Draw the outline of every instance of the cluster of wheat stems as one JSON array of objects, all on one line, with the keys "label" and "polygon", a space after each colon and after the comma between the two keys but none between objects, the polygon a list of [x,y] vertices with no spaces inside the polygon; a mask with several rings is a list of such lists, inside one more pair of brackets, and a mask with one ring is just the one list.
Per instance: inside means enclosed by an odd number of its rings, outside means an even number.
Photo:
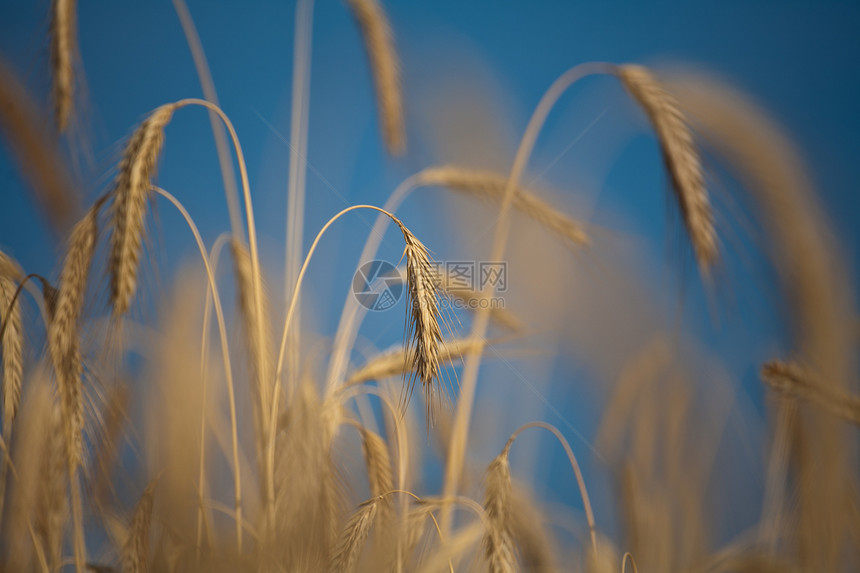
[{"label": "cluster of wheat stems", "polygon": [[[47,122],[8,66],[0,60],[0,123],[10,151],[53,227],[68,233],[63,260],[55,279],[29,274],[0,250],[0,311],[2,315],[2,459],[0,465],[0,558],[4,571],[186,571],[467,571],[847,571],[860,565],[860,494],[852,424],[860,424],[860,398],[854,397],[852,286],[792,148],[763,113],[727,87],[701,77],[661,77],[643,66],[590,63],[570,68],[548,89],[532,116],[508,174],[452,165],[429,166],[403,181],[384,206],[356,205],[334,214],[303,253],[304,167],[291,161],[286,281],[289,304],[276,331],[259,252],[250,185],[239,138],[221,107],[184,0],[174,1],[198,68],[205,99],[184,99],[155,108],[130,135],[110,188],[82,212],[58,138],[75,126],[78,77],[75,0],[53,0],[50,31],[53,122]],[[559,97],[580,78],[596,74],[614,76],[653,128],[683,227],[703,284],[714,285],[721,258],[721,239],[700,150],[705,149],[740,181],[767,239],[764,251],[776,274],[790,329],[793,356],[764,365],[761,376],[769,393],[769,444],[761,454],[767,469],[760,523],[719,546],[712,542],[705,493],[712,468],[713,436],[698,434],[691,386],[677,368],[679,346],[657,334],[626,360],[613,389],[598,441],[615,474],[621,534],[608,536],[595,515],[575,453],[560,430],[541,421],[518,428],[487,467],[475,469],[467,453],[482,357],[495,341],[523,339],[527,332],[515,310],[477,306],[467,334],[456,334],[441,305],[443,297],[491,298],[493,286],[474,292],[450,289],[451,279],[435,269],[427,247],[394,212],[414,189],[431,186],[485,201],[495,219],[490,260],[504,260],[514,216],[523,216],[578,253],[596,243],[588,228],[521,183],[542,125]],[[323,369],[304,365],[299,298],[309,263],[326,229],[356,209],[379,214],[359,262],[373,259],[389,221],[402,233],[407,316],[403,346],[370,356],[359,368],[350,364],[364,312],[348,298]],[[170,119],[188,107],[203,107],[211,114],[232,228],[207,248],[180,199],[153,183]],[[543,428],[563,446],[582,499],[585,523],[576,546],[555,541],[557,527],[512,474],[510,451],[522,431]],[[157,331],[134,318],[150,204],[160,197],[180,211],[196,241],[204,272],[182,272],[163,304],[169,312]],[[384,145],[394,156],[406,151],[403,99],[392,29],[378,0],[349,0],[372,70]],[[298,1],[292,114],[296,158],[306,144],[309,0]],[[438,440],[445,470],[440,492],[420,492],[420,444]],[[237,300],[232,314],[220,296],[217,271],[223,246],[229,245]],[[367,471],[351,468],[343,437],[355,430]],[[243,335],[231,343],[227,318],[234,318]],[[152,390],[148,404],[132,399],[144,385]],[[241,425],[240,410],[249,403],[251,426]],[[144,367],[129,360],[131,354],[146,356]],[[230,143],[240,172],[236,185]]]}]

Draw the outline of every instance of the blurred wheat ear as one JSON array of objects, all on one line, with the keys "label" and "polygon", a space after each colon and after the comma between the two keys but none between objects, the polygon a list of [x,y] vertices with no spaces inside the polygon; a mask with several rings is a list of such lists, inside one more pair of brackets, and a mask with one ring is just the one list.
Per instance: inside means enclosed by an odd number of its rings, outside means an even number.
[{"label": "blurred wheat ear", "polygon": [[52,96],[54,108],[54,118],[56,126],[59,132],[65,132],[69,124],[74,110],[74,98],[75,82],[74,61],[76,56],[77,46],[76,0],[53,0],[51,10],[50,43],[52,78]]},{"label": "blurred wheat ear", "polygon": [[378,0],[348,0],[348,4],[360,28],[368,57],[375,86],[383,135],[388,151],[393,155],[400,155],[405,149],[405,133],[399,62],[389,21],[384,10]]},{"label": "blurred wheat ear", "polygon": [[635,65],[618,66],[618,74],[627,90],[643,109],[656,130],[662,152],[686,229],[702,274],[707,277],[718,256],[718,248],[711,204],[706,190],[699,152],[685,117],[677,101],[647,68]]}]

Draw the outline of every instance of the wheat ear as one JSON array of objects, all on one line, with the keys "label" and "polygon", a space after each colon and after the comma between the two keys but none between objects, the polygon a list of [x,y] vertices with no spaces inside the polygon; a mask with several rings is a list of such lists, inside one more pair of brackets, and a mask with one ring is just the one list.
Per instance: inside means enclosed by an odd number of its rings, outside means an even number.
[{"label": "wheat ear", "polygon": [[434,387],[440,372],[440,356],[442,344],[441,317],[438,305],[438,293],[434,270],[426,247],[404,226],[400,224],[406,244],[405,255],[407,262],[407,300],[408,308],[406,336],[407,342],[406,362],[407,370],[412,372],[408,384],[407,395],[411,394],[415,382],[420,381],[424,389],[426,406],[428,414],[428,422],[432,424]]},{"label": "wheat ear", "polygon": [[[449,165],[427,168],[419,173],[418,184],[424,186],[439,186],[497,203],[502,202],[508,181],[507,175],[485,170],[472,169]],[[582,224],[574,220],[545,201],[529,190],[519,187],[515,190],[512,202],[513,207],[545,228],[571,246],[577,248],[589,246],[590,239]]]},{"label": "wheat ear", "polygon": [[511,515],[512,484],[508,456],[508,450],[506,449],[494,459],[488,467],[485,482],[485,492],[484,507],[487,517],[487,528],[484,538],[484,549],[490,572],[495,573],[511,573],[518,570],[514,543],[511,527]]},{"label": "wheat ear", "polygon": [[23,274],[17,264],[5,254],[0,251],[0,316],[2,339],[0,346],[3,374],[2,383],[4,420],[3,427],[3,438],[8,444],[12,426],[20,401],[23,372],[23,327],[19,300],[15,300],[18,288],[15,283]]},{"label": "wheat ear", "polygon": [[148,565],[150,527],[154,493],[156,482],[154,479],[144,491],[136,506],[129,528],[128,536],[123,548],[122,555],[123,571],[129,573],[143,573],[149,570]]},{"label": "wheat ear", "polygon": [[330,569],[332,572],[345,573],[353,571],[358,563],[363,548],[377,515],[378,505],[380,498],[376,497],[363,503],[348,521],[341,535],[336,548]]},{"label": "wheat ear", "polygon": [[68,464],[64,431],[65,424],[61,407],[55,404],[50,414],[50,420],[45,421],[50,429],[42,454],[36,517],[34,525],[37,534],[42,542],[49,561],[54,569],[59,566],[63,541],[63,526],[66,520],[67,507],[66,502],[66,490],[68,482]]},{"label": "wheat ear", "polygon": [[146,202],[164,137],[164,129],[175,111],[176,104],[167,104],[156,109],[134,132],[125,149],[113,190],[113,202],[111,212],[111,243],[109,261],[111,303],[116,317],[127,312],[136,288],[139,257],[142,243]]},{"label": "wheat ear", "polygon": [[772,361],[763,365],[761,373],[762,379],[770,386],[777,391],[796,396],[804,400],[815,404],[835,415],[856,425],[860,425],[860,398],[849,394],[822,383],[811,369],[795,361],[784,362],[780,361]]},{"label": "wheat ear", "polygon": [[74,92],[74,59],[76,51],[76,0],[53,0],[51,9],[50,44],[52,76],[52,93],[55,121],[58,131],[62,133],[66,130],[73,110]]},{"label": "wheat ear", "polygon": [[[239,303],[239,309],[254,376],[256,397],[255,410],[255,424],[258,424],[257,429],[258,447],[263,448],[265,430],[268,426],[267,417],[269,413],[267,406],[270,402],[272,388],[273,346],[271,325],[269,319],[268,298],[264,294],[260,305],[261,313],[257,312],[254,295],[253,265],[248,250],[237,238],[233,237],[230,243],[235,269]],[[261,276],[259,283],[263,283]],[[262,459],[262,448],[260,454]]]},{"label": "wheat ear", "polygon": [[[359,384],[371,380],[380,380],[395,376],[415,375],[415,371],[409,359],[408,351],[398,345],[373,357],[363,366],[354,372],[346,381],[347,385]],[[476,352],[482,352],[488,342],[471,339],[448,339],[441,344],[439,352],[439,362],[444,365],[461,360],[462,356]]]},{"label": "wheat ear", "polygon": [[54,315],[48,330],[48,344],[55,371],[62,408],[69,461],[75,468],[82,454],[81,433],[83,426],[82,364],[78,346],[78,323],[85,297],[87,282],[96,245],[98,231],[97,226],[98,211],[101,205],[100,200],[72,230],[66,255],[60,275]]},{"label": "wheat ear", "polygon": [[374,81],[384,139],[389,152],[394,155],[400,155],[405,149],[405,134],[399,64],[391,27],[384,10],[377,0],[348,0],[348,4],[361,30]]},{"label": "wheat ear", "polygon": [[19,166],[22,174],[31,185],[27,186],[55,231],[65,233],[80,215],[79,197],[72,183],[74,179],[67,169],[65,158],[56,144],[55,137],[42,129],[46,122],[41,111],[34,103],[35,99],[27,91],[11,68],[0,57],[0,130],[9,143],[9,150]]},{"label": "wheat ear", "polygon": [[619,76],[625,88],[641,107],[653,125],[658,137],[663,156],[690,240],[701,271],[706,276],[718,257],[717,241],[711,204],[705,185],[699,152],[686,118],[677,101],[662,85],[648,69],[635,65],[624,65],[617,68]]}]

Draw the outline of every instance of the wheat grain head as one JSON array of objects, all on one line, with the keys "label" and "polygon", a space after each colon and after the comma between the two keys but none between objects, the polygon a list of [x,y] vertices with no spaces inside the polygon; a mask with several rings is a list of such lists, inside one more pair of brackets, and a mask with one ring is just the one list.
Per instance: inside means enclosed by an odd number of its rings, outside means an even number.
[{"label": "wheat grain head", "polygon": [[647,68],[636,65],[624,65],[617,68],[617,72],[625,88],[648,116],[657,134],[664,159],[680,209],[683,220],[702,274],[706,277],[719,256],[711,204],[705,185],[699,152],[686,119],[677,101]]},{"label": "wheat grain head", "polygon": [[368,57],[375,86],[384,139],[389,152],[394,155],[400,155],[405,149],[405,133],[399,63],[390,24],[383,8],[377,0],[348,0],[348,4],[360,28]]},{"label": "wheat grain head", "polygon": [[22,274],[16,262],[0,251],[0,317],[4,326],[2,343],[0,347],[2,354],[3,377],[2,382],[4,422],[3,426],[3,438],[8,442],[13,422],[20,402],[21,388],[23,373],[23,328],[20,301],[12,302],[18,289],[16,282]]},{"label": "wheat grain head", "polygon": [[55,312],[48,330],[48,344],[55,371],[63,414],[69,460],[74,465],[79,463],[82,452],[83,408],[82,367],[78,344],[78,324],[85,298],[88,278],[96,245],[98,232],[97,218],[101,202],[98,202],[73,229],[60,275]]},{"label": "wheat grain head", "polygon": [[512,487],[507,448],[490,463],[486,473],[484,505],[488,521],[483,543],[485,554],[491,573],[510,573],[518,570],[514,543],[511,527],[511,509]]},{"label": "wheat grain head", "polygon": [[59,132],[64,132],[68,126],[74,106],[74,60],[77,47],[76,34],[76,0],[53,0],[51,9],[50,44],[52,76],[52,94],[55,123]]},{"label": "wheat grain head", "polygon": [[110,294],[114,315],[119,316],[127,312],[136,287],[139,257],[143,239],[146,200],[150,192],[151,179],[154,175],[158,158],[164,140],[164,129],[170,120],[175,109],[175,104],[167,104],[158,108],[137,128],[126,146],[112,193],[113,197],[110,226],[111,230],[111,242],[109,260],[110,284]]}]

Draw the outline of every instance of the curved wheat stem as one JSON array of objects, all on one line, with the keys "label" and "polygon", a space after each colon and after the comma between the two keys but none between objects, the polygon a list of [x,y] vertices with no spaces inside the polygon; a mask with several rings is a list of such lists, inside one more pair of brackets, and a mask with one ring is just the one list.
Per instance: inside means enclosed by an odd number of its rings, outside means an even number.
[{"label": "curved wheat stem", "polygon": [[[398,225],[404,237],[407,247],[405,252],[408,260],[407,264],[412,266],[411,281],[421,285],[415,287],[412,296],[418,297],[419,314],[411,323],[413,329],[406,338],[419,340],[421,344],[415,346],[411,358],[414,362],[421,381],[425,388],[431,388],[436,379],[425,376],[438,375],[438,346],[433,346],[441,341],[441,333],[437,338],[434,333],[440,327],[435,321],[438,316],[438,309],[434,310],[429,307],[431,293],[434,298],[435,309],[435,285],[430,272],[429,261],[426,261],[426,250],[408,229],[395,216],[381,208],[370,205],[355,205],[342,210],[327,221],[318,233],[310,247],[299,273],[284,323],[275,375],[272,405],[269,417],[270,425],[269,429],[268,452],[269,491],[268,500],[270,519],[273,523],[274,497],[273,479],[274,459],[274,440],[281,389],[281,380],[288,334],[296,308],[301,285],[311,259],[321,238],[332,224],[345,214],[358,209],[371,209],[386,215]],[[436,368],[432,366],[435,360]]]},{"label": "curved wheat stem", "polygon": [[228,388],[231,423],[233,464],[235,469],[234,493],[236,524],[237,549],[241,555],[242,549],[242,532],[243,528],[241,486],[241,477],[238,448],[238,437],[235,396],[227,335],[221,302],[213,271],[210,265],[204,243],[194,222],[182,204],[173,195],[161,188],[153,187],[154,191],[166,198],[182,215],[193,234],[206,270],[210,289],[212,293],[221,342],[223,365]]},{"label": "curved wheat stem", "polygon": [[[198,509],[196,539],[195,563],[198,568],[202,544],[202,537],[205,508],[204,502],[206,489],[206,417],[208,388],[207,365],[207,348],[206,339],[208,335],[213,295],[211,287],[207,284],[206,300],[204,304],[204,310],[201,335],[200,369],[202,384],[201,394],[200,443],[200,460],[198,470]],[[214,275],[216,275],[221,252],[223,247],[231,238],[231,233],[222,233],[214,242],[209,252],[208,259]]]},{"label": "curved wheat stem", "polygon": [[583,476],[579,465],[571,447],[566,439],[559,430],[550,424],[543,422],[530,422],[517,429],[511,436],[503,449],[503,453],[507,453],[520,433],[530,428],[542,428],[552,433],[563,447],[574,472],[582,500],[590,535],[593,550],[596,554],[598,546],[597,543],[595,522],[592,508]]},{"label": "curved wheat stem", "polygon": [[[492,251],[489,260],[502,260],[510,227],[510,211],[516,191],[536,140],[549,113],[558,99],[570,86],[583,77],[594,74],[606,74],[611,72],[611,67],[604,63],[586,63],[573,67],[560,76],[545,93],[531,117],[519,145],[502,201],[494,235]],[[445,497],[453,496],[459,485],[470,421],[476,390],[478,372],[482,357],[480,352],[466,357],[446,465],[443,490]],[[489,320],[489,309],[479,309],[475,317],[469,338],[481,339],[485,337]],[[443,508],[441,519],[444,533],[449,533],[452,525],[450,508]],[[490,296],[496,286],[490,283],[483,294]]]}]

